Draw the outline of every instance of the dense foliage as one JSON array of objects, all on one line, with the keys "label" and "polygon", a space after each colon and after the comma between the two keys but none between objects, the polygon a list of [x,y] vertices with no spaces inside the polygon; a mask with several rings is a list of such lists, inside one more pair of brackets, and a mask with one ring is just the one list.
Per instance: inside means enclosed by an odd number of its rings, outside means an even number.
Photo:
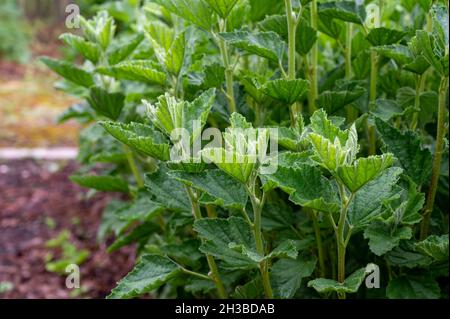
[{"label": "dense foliage", "polygon": [[24,20],[23,15],[15,0],[5,0],[0,2],[0,58],[14,60],[22,62],[26,62],[29,57],[28,42],[28,28]]},{"label": "dense foliage", "polygon": [[[125,27],[117,29],[115,20],[104,10],[90,20],[81,19],[82,35],[65,34],[60,37],[86,60],[80,65],[44,58],[46,65],[64,78],[57,87],[86,101],[70,107],[59,120],[75,118],[87,124],[80,136],[79,161],[84,165],[72,181],[96,191],[123,192],[122,200],[113,200],[105,209],[98,235],[100,242],[114,236],[109,252],[136,243],[139,256],[135,268],[114,287],[109,298],[130,298],[150,293],[156,297],[305,298],[438,298],[448,296],[448,143],[444,136],[447,130],[448,48],[448,4],[441,1],[394,1],[240,0],[155,0],[141,4],[137,1],[123,1],[124,7],[134,4],[134,10],[123,12]],[[220,128],[225,144],[210,148],[204,140],[200,151],[190,152],[207,128]],[[247,150],[271,148],[278,145],[278,154],[256,158]],[[367,275],[374,276],[379,269],[380,287],[369,289],[364,282]],[[190,136],[183,144],[173,130],[184,127]],[[174,152],[185,156],[174,160]],[[276,171],[266,169],[274,163]]]}]

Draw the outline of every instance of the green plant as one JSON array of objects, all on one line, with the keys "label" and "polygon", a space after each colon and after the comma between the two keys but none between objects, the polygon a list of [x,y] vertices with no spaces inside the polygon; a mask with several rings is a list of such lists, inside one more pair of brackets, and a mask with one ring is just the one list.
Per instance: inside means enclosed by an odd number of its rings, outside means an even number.
[{"label": "green plant", "polygon": [[54,258],[53,252],[49,252],[46,256],[46,263],[45,267],[47,271],[61,274],[65,274],[67,266],[72,264],[81,265],[89,256],[89,250],[78,250],[76,246],[69,240],[71,235],[68,230],[64,230],[55,238],[51,239],[46,242],[46,247],[60,252],[60,257]]},{"label": "green plant", "polygon": [[[65,34],[61,38],[87,60],[81,66],[45,58],[45,64],[66,79],[57,84],[59,88],[83,98],[86,102],[70,107],[60,119],[76,118],[89,124],[80,135],[80,172],[71,178],[74,182],[97,191],[123,192],[126,199],[111,201],[105,210],[98,234],[99,241],[115,235],[116,240],[107,250],[111,251],[136,242],[139,257],[135,268],[111,291],[110,298],[133,298],[149,292],[158,297],[283,298],[386,298],[440,298],[448,287],[437,280],[448,276],[448,211],[448,144],[445,139],[448,53],[448,8],[440,2],[375,1],[383,6],[379,24],[370,25],[366,6],[353,1],[191,0],[153,0],[144,5],[139,18],[128,20],[128,30],[137,30],[124,36],[115,34],[115,21],[105,12],[99,12],[92,20],[82,20],[83,36]],[[379,270],[383,289],[364,288],[364,277]],[[223,143],[211,145],[216,138]]]}]

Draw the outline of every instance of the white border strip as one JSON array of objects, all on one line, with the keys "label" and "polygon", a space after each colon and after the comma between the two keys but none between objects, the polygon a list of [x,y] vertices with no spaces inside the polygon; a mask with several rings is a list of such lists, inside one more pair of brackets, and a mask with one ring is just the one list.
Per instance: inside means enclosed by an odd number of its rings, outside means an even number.
[{"label": "white border strip", "polygon": [[75,159],[78,153],[78,149],[73,147],[63,147],[59,148],[0,148],[0,159],[12,160],[19,159],[25,159],[29,158],[33,159],[56,160],[66,160]]}]

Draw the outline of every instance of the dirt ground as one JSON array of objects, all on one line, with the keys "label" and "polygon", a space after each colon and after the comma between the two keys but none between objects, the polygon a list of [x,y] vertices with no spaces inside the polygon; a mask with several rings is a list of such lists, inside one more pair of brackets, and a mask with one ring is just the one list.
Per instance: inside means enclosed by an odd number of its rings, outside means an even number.
[{"label": "dirt ground", "polygon": [[45,245],[46,241],[57,236],[63,229],[68,229],[72,235],[70,241],[79,249],[88,249],[91,255],[80,267],[82,288],[84,293],[76,297],[104,298],[115,285],[133,266],[134,254],[133,248],[129,247],[112,254],[107,254],[105,245],[97,245],[96,234],[103,207],[112,196],[96,195],[88,200],[84,199],[86,191],[70,182],[67,177],[77,168],[75,163],[38,162],[33,160],[21,160],[12,162],[0,162],[0,282],[12,283],[12,291],[0,294],[0,298],[69,298],[71,291],[65,287],[65,277],[45,270],[45,259],[49,250]]}]

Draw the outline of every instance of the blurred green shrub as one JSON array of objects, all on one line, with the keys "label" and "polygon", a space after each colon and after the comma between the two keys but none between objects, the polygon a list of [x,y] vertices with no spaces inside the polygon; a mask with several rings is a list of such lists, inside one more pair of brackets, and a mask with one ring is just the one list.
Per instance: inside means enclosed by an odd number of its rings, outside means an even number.
[{"label": "blurred green shrub", "polygon": [[28,47],[29,37],[27,24],[20,9],[17,5],[16,1],[12,0],[2,0],[0,3],[0,59],[4,58],[17,61],[24,63],[30,58],[30,52]]}]

